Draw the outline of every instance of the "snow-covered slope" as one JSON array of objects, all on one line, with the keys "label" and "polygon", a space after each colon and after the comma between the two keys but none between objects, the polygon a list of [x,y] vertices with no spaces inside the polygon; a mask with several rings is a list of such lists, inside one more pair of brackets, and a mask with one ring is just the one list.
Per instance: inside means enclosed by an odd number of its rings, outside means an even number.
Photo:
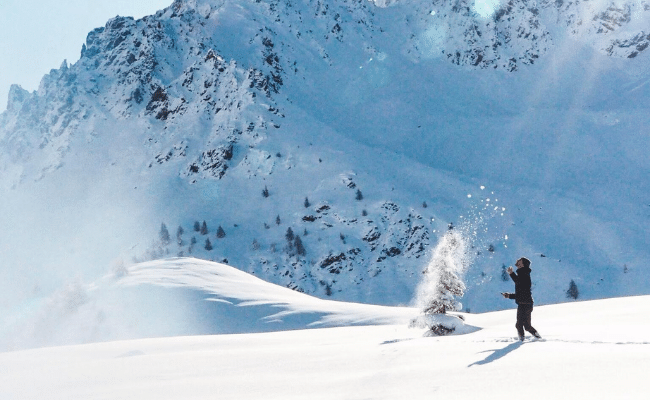
[{"label": "snow-covered slope", "polygon": [[[358,398],[391,399],[399,398],[426,399],[433,397],[499,399],[526,395],[534,399],[585,397],[597,399],[616,398],[639,399],[646,395],[648,387],[643,366],[650,356],[650,343],[647,338],[650,297],[644,296],[535,307],[532,324],[545,336],[545,341],[521,343],[513,340],[515,310],[466,315],[468,323],[482,328],[470,334],[435,338],[422,336],[422,330],[408,328],[403,324],[328,328],[252,334],[191,336],[120,341],[0,353],[0,396],[4,399],[46,398],[51,399],[89,398],[132,399],[201,399],[215,397],[222,399],[260,398],[269,399],[345,399]],[[359,318],[392,320],[397,314],[393,308],[360,307],[354,304],[339,303],[336,308],[343,314],[355,315]],[[297,304],[296,298],[304,295],[284,291],[286,304]],[[155,264],[139,269],[133,278],[143,277]],[[258,299],[268,301],[269,292],[260,291]],[[252,300],[251,294],[244,291],[240,294]]]},{"label": "snow-covered slope", "polygon": [[[270,283],[226,265],[192,258],[174,258],[165,260],[151,261],[119,269],[88,286],[78,282],[71,284],[51,297],[36,300],[6,318],[0,329],[0,350],[12,350],[24,348],[179,335],[244,333],[279,331],[320,327],[384,324],[406,325],[421,312],[414,307],[393,307],[325,300]],[[466,333],[476,329],[453,317],[437,316],[438,320],[456,326],[455,334]]]},{"label": "snow-covered slope", "polygon": [[[13,86],[7,110],[0,115],[0,187],[2,198],[1,266],[6,276],[0,306],[9,310],[49,294],[74,279],[91,282],[112,266],[145,259],[185,255],[220,261],[284,286],[318,296],[388,305],[408,304],[438,237],[452,224],[463,231],[478,253],[466,275],[468,291],[462,303],[474,312],[505,307],[495,294],[512,286],[501,280],[502,266],[525,254],[533,260],[534,297],[540,304],[563,301],[571,279],[577,283],[582,299],[647,293],[649,161],[645,155],[650,97],[646,27],[650,13],[646,2],[502,2],[489,9],[461,1],[248,1],[184,0],[141,20],[118,16],[88,35],[80,60],[47,74],[34,94]],[[208,230],[205,235],[192,228],[205,220]],[[163,222],[172,238],[159,234]]]}]

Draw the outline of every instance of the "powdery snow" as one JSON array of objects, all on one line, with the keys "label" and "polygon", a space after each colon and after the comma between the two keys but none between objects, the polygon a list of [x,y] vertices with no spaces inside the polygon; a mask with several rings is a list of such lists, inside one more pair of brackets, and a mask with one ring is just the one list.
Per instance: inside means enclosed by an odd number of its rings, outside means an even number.
[{"label": "powdery snow", "polygon": [[203,288],[219,298],[246,300],[250,304],[280,304],[293,312],[313,312],[338,316],[340,323],[384,320],[384,325],[352,326],[247,334],[189,336],[118,341],[0,353],[0,398],[5,399],[198,399],[294,399],[499,398],[519,396],[536,399],[583,398],[643,398],[649,388],[643,367],[650,358],[650,320],[646,317],[650,311],[650,296],[622,298],[537,307],[533,313],[533,324],[544,337],[544,341],[515,342],[515,310],[478,314],[465,314],[466,324],[480,329],[470,334],[441,337],[425,337],[422,329],[409,328],[401,319],[413,313],[413,309],[323,301],[269,284],[226,266],[199,261],[177,259],[135,266],[120,283],[134,286],[160,284]]},{"label": "powdery snow", "polygon": [[253,334],[182,337],[126,341],[43,349],[0,354],[0,397],[7,399],[45,398],[52,399],[90,398],[97,399],[272,399],[320,399],[473,398],[498,398],[527,394],[528,398],[550,399],[587,396],[591,398],[642,398],[649,388],[643,367],[650,357],[650,343],[644,335],[650,327],[646,319],[639,317],[650,312],[650,297],[641,297],[541,307],[534,312],[534,324],[548,339],[544,342],[512,342],[514,311],[467,316],[469,322],[479,324],[483,330],[467,335],[424,339],[421,330],[408,329],[405,325],[349,327]]}]

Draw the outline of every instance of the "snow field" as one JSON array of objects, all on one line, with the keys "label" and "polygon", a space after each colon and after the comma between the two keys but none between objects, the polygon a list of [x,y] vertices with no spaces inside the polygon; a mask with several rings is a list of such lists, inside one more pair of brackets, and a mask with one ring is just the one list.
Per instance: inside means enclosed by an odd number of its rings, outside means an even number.
[{"label": "snow field", "polygon": [[[309,317],[292,322],[293,330],[259,333],[243,333],[219,335],[195,335],[114,341],[0,353],[0,398],[5,399],[181,399],[317,399],[476,398],[487,399],[526,395],[530,398],[642,398],[649,388],[643,367],[650,359],[649,321],[650,295],[535,307],[532,323],[546,340],[521,343],[515,340],[515,309],[483,314],[464,314],[467,326],[480,329],[470,334],[441,337],[424,337],[425,330],[408,328],[407,320],[417,314],[417,309],[405,307],[387,307],[321,300],[268,283],[225,265],[190,259],[174,259],[135,265],[119,283],[136,289],[156,285],[192,288],[209,294],[207,298],[229,305],[232,316],[241,315],[242,310],[259,307],[276,321],[303,315]],[[308,326],[335,326],[316,329],[295,329],[301,322]],[[252,328],[257,321],[246,321]]]},{"label": "snow field", "polygon": [[[83,398],[104,399],[239,399],[243,398],[288,399],[362,399],[429,398],[433,396],[447,398],[494,398],[528,393],[530,398],[558,398],[587,395],[591,398],[641,398],[648,386],[641,367],[650,357],[650,342],[628,342],[632,337],[624,332],[647,332],[647,323],[636,323],[634,315],[617,316],[617,304],[642,303],[644,311],[648,310],[650,300],[646,297],[583,303],[584,318],[579,316],[571,329],[561,323],[575,312],[568,305],[540,307],[533,323],[549,338],[544,342],[512,342],[514,312],[507,311],[467,317],[470,322],[482,322],[484,330],[468,335],[424,339],[421,330],[409,329],[402,325],[346,327],[253,334],[182,337],[113,342],[79,346],[61,347],[0,354],[2,399],[40,398],[57,399]],[[618,322],[620,336],[592,331],[598,324],[591,310],[605,307],[601,322]]]}]

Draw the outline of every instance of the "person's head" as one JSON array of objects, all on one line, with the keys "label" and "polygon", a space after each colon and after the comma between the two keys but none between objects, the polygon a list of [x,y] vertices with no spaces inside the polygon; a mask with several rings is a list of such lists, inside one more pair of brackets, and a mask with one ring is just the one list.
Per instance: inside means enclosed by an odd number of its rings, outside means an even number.
[{"label": "person's head", "polygon": [[526,267],[528,268],[530,265],[530,260],[524,257],[523,257],[519,259],[518,259],[515,265],[516,265],[517,269],[521,268]]}]

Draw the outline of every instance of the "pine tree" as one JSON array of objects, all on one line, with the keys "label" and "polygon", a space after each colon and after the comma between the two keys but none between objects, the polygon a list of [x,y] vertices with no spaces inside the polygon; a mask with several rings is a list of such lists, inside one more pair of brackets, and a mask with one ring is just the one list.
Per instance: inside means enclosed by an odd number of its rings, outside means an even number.
[{"label": "pine tree", "polygon": [[302,242],[299,235],[296,235],[295,237],[294,244],[296,251],[299,256],[304,256],[306,255],[306,251]]},{"label": "pine tree", "polygon": [[195,232],[200,232],[201,226],[199,221],[195,221],[193,228]]},{"label": "pine tree", "polygon": [[265,185],[265,187],[262,192],[263,197],[268,198],[270,194],[268,189]]},{"label": "pine tree", "polygon": [[182,246],[184,244],[182,238],[184,231],[182,227],[183,226],[179,226],[176,233],[177,242],[179,246]]},{"label": "pine tree", "polygon": [[461,305],[455,298],[463,296],[466,288],[460,276],[466,267],[465,263],[466,245],[461,235],[454,231],[448,231],[440,241],[435,250],[431,260],[425,271],[425,277],[418,289],[418,298],[424,314],[438,314],[458,310]]},{"label": "pine tree", "polygon": [[162,222],[160,230],[159,235],[160,240],[163,245],[168,245],[170,242],[170,235],[168,230],[165,224],[163,223]]},{"label": "pine tree", "polygon": [[331,284],[328,283],[322,280],[318,282],[325,287],[325,292],[326,296],[331,296],[332,294],[332,289]]},{"label": "pine tree", "polygon": [[306,196],[304,203],[304,207],[306,208],[310,207],[310,203],[307,197]]},{"label": "pine tree", "polygon": [[290,226],[286,231],[285,237],[290,244],[294,239],[294,233]]},{"label": "pine tree", "polygon": [[363,196],[361,191],[359,190],[361,189],[357,189],[356,193],[356,197],[354,198],[359,201],[363,199]]},{"label": "pine tree", "polygon": [[213,250],[213,247],[209,239],[210,238],[207,238],[205,244],[205,249],[209,251]]},{"label": "pine tree", "polygon": [[567,299],[568,298],[577,299],[579,296],[579,292],[576,284],[573,279],[570,282],[569,288],[566,292]]},{"label": "pine tree", "polygon": [[281,220],[279,215],[278,214],[275,221],[277,225],[280,225],[281,224]]},{"label": "pine tree", "polygon": [[505,264],[503,264],[502,267],[501,277],[502,281],[509,281],[510,278],[508,273],[507,272],[507,268]]},{"label": "pine tree", "polygon": [[222,227],[223,226],[219,226],[217,230],[216,236],[220,239],[225,237],[227,235]]},{"label": "pine tree", "polygon": [[196,245],[197,241],[196,237],[193,236],[190,241],[190,244],[188,248],[188,253],[191,254],[195,245]]},{"label": "pine tree", "polygon": [[202,226],[201,224],[200,234],[205,235],[207,235],[209,233],[206,221],[203,221]]}]

